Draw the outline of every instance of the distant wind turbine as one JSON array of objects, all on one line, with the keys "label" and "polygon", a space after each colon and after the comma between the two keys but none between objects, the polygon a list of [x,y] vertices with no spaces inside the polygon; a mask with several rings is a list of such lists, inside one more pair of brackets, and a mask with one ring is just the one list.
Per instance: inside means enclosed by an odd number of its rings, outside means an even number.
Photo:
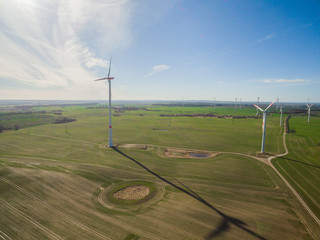
[{"label": "distant wind turbine", "polygon": [[275,100],[270,104],[269,105],[266,109],[262,110],[264,109],[262,109],[258,106],[254,104],[253,104],[258,110],[262,111],[263,115],[263,121],[262,128],[263,132],[262,134],[262,138],[261,153],[264,153],[265,140],[266,126],[266,113],[267,111],[272,105],[275,101]]},{"label": "distant wind turbine", "polygon": [[308,110],[308,124],[310,121],[310,116],[311,108],[313,105],[314,104],[308,105],[310,104],[307,104]]},{"label": "distant wind turbine", "polygon": [[[256,116],[258,116],[259,112],[259,109],[257,108]],[[257,97],[257,105],[259,105],[259,97]]]},{"label": "distant wind turbine", "polygon": [[112,130],[111,112],[111,80],[115,79],[113,78],[115,77],[110,77],[111,64],[112,58],[110,58],[109,68],[108,72],[108,76],[106,78],[102,78],[94,80],[95,81],[97,81],[108,80],[109,88],[109,138],[108,147],[113,147]]},{"label": "distant wind turbine", "polygon": [[237,98],[235,98],[235,111],[237,108]]},{"label": "distant wind turbine", "polygon": [[282,125],[282,120],[283,108],[284,107],[280,106],[280,115],[281,113],[280,118],[280,128]]}]

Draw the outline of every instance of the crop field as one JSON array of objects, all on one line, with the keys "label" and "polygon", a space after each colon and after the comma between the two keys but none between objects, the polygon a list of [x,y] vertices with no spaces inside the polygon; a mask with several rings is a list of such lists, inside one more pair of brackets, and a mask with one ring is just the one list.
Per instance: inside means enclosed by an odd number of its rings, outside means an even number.
[{"label": "crop field", "polygon": [[287,135],[287,146],[290,154],[274,160],[275,165],[277,168],[286,178],[304,199],[317,217],[320,218],[320,158],[320,117],[318,116],[311,117],[311,122],[307,124],[307,120],[306,116],[294,116],[290,121],[290,127],[295,133]]},{"label": "crop field", "polygon": [[[107,109],[95,106],[51,107],[37,107],[36,111],[49,110],[61,110],[62,116],[78,120],[73,122],[58,124],[40,124],[30,127],[25,126],[16,131],[4,131],[0,135],[0,238],[7,239],[212,239],[319,239],[319,234],[312,231],[315,227],[295,197],[271,167],[255,157],[261,146],[261,118],[224,118],[197,116],[178,116],[184,114],[213,114],[233,116],[255,116],[256,111],[252,108],[194,107],[149,106],[137,108],[113,109],[113,125],[114,143],[118,145],[116,149],[107,148],[108,130]],[[289,155],[273,160],[278,169],[288,167],[288,179],[293,174],[309,179],[300,189],[314,204],[315,213],[319,214],[319,159],[319,119],[313,118],[310,126],[314,130],[302,128],[303,117],[293,117],[290,127],[297,131],[287,136]],[[283,129],[279,125],[279,115],[271,114],[267,120],[266,151],[272,155],[285,152],[282,140]],[[145,185],[151,193],[141,200],[124,201],[115,198],[113,194],[123,187]],[[168,147],[175,149],[205,150],[214,153],[211,158],[199,158],[170,157],[165,154]],[[14,119],[14,124],[19,124],[19,120]],[[302,183],[297,177],[297,183]]]}]

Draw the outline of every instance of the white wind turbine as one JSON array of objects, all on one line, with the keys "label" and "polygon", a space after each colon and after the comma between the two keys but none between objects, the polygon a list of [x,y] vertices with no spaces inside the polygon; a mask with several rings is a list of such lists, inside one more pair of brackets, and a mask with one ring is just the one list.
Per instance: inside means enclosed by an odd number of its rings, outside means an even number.
[{"label": "white wind turbine", "polygon": [[281,112],[280,119],[280,128],[282,125],[282,120],[283,108],[284,107],[280,106],[280,114]]},{"label": "white wind turbine", "polygon": [[263,133],[262,134],[262,138],[261,153],[264,153],[265,138],[266,128],[266,112],[272,105],[275,101],[275,100],[270,104],[269,105],[266,109],[262,110],[264,109],[262,109],[258,106],[254,104],[253,105],[263,113],[263,120],[262,129]]},{"label": "white wind turbine", "polygon": [[310,104],[307,104],[308,110],[308,124],[310,121],[310,116],[311,108],[313,105],[314,104],[308,105]]},{"label": "white wind turbine", "polygon": [[111,112],[111,80],[115,78],[114,77],[110,77],[111,63],[112,58],[110,58],[109,68],[108,72],[108,76],[106,78],[102,78],[94,80],[95,81],[97,81],[108,80],[109,88],[109,138],[108,147],[113,147],[112,130]]}]

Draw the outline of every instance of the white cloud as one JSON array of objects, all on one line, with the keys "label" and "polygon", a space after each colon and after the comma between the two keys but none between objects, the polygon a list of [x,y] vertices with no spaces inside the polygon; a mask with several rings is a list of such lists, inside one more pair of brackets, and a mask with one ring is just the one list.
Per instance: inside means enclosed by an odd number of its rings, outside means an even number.
[{"label": "white cloud", "polygon": [[265,83],[271,83],[284,84],[299,83],[304,83],[311,82],[311,80],[299,79],[266,79],[262,81]]},{"label": "white cloud", "polygon": [[154,66],[153,66],[151,71],[149,72],[148,76],[150,76],[156,73],[167,70],[171,67],[167,65],[156,65]]},{"label": "white cloud", "polygon": [[[91,80],[101,76],[98,71],[104,72],[108,62],[96,55],[97,51],[104,58],[109,56],[111,50],[128,46],[131,42],[130,21],[132,7],[127,0],[112,1],[60,0],[50,0],[46,1],[38,0],[22,1],[18,0],[2,1],[0,11],[0,40],[1,44],[0,55],[0,74],[1,82],[10,81],[21,82],[21,88],[26,85],[35,88],[29,92],[31,97],[37,92],[41,95],[40,91],[47,91],[51,95],[59,94],[60,98],[78,97],[85,99],[92,97],[101,96],[97,92],[102,92],[100,84],[92,84]],[[3,89],[1,97],[9,95],[12,91],[8,89],[6,94]],[[54,88],[59,88],[61,91],[55,92]],[[28,91],[21,91],[27,96]],[[73,93],[79,91],[78,95]]]},{"label": "white cloud", "polygon": [[250,44],[251,45],[252,45],[256,44],[261,43],[270,39],[274,38],[276,35],[273,33],[271,33],[262,38],[257,40]]}]

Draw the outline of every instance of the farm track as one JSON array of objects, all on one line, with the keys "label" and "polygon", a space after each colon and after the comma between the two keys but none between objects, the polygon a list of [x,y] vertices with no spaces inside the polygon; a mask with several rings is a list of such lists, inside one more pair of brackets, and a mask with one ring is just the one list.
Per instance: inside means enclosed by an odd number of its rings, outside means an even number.
[{"label": "farm track", "polygon": [[285,140],[286,134],[285,132],[283,135],[283,144],[285,149],[285,153],[269,157],[268,160],[268,161],[270,165],[279,176],[285,183],[296,197],[298,200],[307,211],[310,215],[316,222],[320,227],[320,221],[319,219],[308,206],[302,198],[297,192],[291,185],[282,175],[275,167],[272,163],[272,161],[271,160],[275,158],[284,156],[288,154],[288,151]]},{"label": "farm track", "polygon": [[46,207],[51,211],[55,213],[64,219],[68,220],[68,222],[73,224],[80,228],[80,229],[84,229],[98,237],[102,239],[110,239],[102,234],[90,228],[82,223],[78,221],[66,214],[61,212],[49,205],[45,203],[44,202],[21,187],[17,185],[9,180],[2,177],[3,178],[0,178],[3,182],[5,182],[15,188],[19,191],[23,193],[33,200],[38,202],[42,204],[42,205]]},{"label": "farm track", "polygon": [[29,222],[36,226],[37,227],[42,230],[50,236],[51,236],[51,238],[59,240],[63,240],[63,238],[57,234],[53,232],[35,220],[26,214],[10,204],[0,197],[0,201],[9,209],[19,215],[23,217]]}]

